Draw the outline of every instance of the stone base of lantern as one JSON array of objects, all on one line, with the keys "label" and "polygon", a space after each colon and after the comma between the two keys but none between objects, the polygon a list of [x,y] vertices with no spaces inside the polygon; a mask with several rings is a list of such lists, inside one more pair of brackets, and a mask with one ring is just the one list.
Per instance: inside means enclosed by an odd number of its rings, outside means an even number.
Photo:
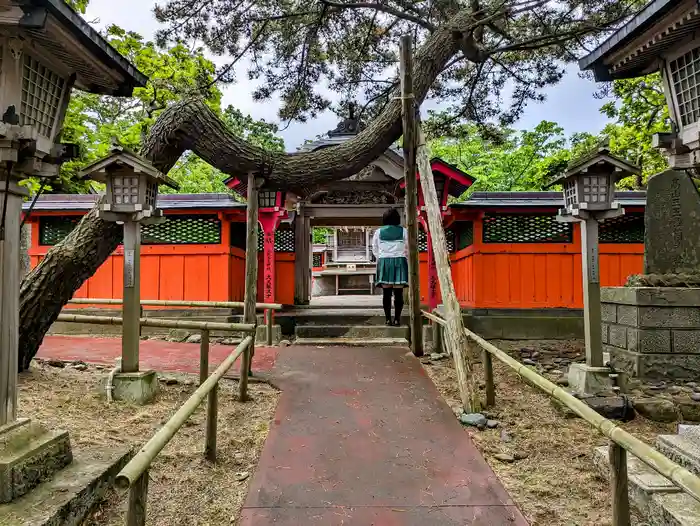
[{"label": "stone base of lantern", "polygon": [[148,404],[157,395],[159,388],[158,379],[155,371],[140,371],[131,373],[119,373],[115,374],[112,382],[112,398],[115,400],[121,400],[131,402],[140,405]]},{"label": "stone base of lantern", "polygon": [[568,383],[571,390],[577,393],[591,395],[610,391],[614,385],[613,381],[610,377],[611,371],[608,367],[594,367],[583,364],[575,363],[570,365],[568,375]]},{"label": "stone base of lantern", "polygon": [[601,289],[602,334],[605,351],[609,352],[611,365],[617,371],[626,372],[632,377],[645,381],[675,380],[682,381],[697,380],[700,375],[700,288],[662,287],[611,287]]},{"label": "stone base of lantern", "polygon": [[0,428],[0,503],[7,503],[21,497],[71,463],[73,457],[68,431],[51,431],[25,417]]}]

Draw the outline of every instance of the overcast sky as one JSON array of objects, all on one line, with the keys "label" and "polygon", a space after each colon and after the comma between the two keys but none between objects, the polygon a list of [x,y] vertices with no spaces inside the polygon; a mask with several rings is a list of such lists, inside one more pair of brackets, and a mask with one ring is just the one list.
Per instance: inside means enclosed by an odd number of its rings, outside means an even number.
[{"label": "overcast sky", "polygon": [[[593,82],[579,78],[574,67],[560,83],[546,91],[547,99],[543,104],[532,104],[527,108],[523,117],[515,126],[520,129],[531,129],[544,119],[559,123],[568,134],[585,131],[595,133],[599,132],[607,121],[599,112],[602,101],[594,99],[592,94],[596,87]],[[101,28],[110,24],[117,24],[125,29],[138,32],[148,39],[152,38],[158,26],[152,12],[156,0],[91,0],[85,17],[89,22],[96,21],[96,27]],[[278,106],[276,102],[257,103],[252,100],[253,85],[241,71],[238,83],[223,89],[223,106],[230,104],[258,119],[264,119],[270,122],[278,122],[277,115]],[[281,133],[288,151],[293,151],[306,139],[312,139],[336,126],[339,117],[329,111],[315,120],[304,123],[294,123]],[[213,58],[216,63],[223,59]]]}]

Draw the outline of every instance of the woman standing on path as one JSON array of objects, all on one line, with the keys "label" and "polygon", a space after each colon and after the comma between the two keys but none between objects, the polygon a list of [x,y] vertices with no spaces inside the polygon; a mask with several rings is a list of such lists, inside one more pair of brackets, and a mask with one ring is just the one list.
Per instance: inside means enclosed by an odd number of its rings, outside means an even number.
[{"label": "woman standing on path", "polygon": [[[375,281],[375,285],[383,288],[383,306],[386,318],[386,325],[400,326],[401,314],[404,302],[402,290],[408,286],[407,237],[407,230],[400,225],[401,220],[398,210],[392,208],[384,213],[382,222],[383,226],[374,232],[372,243],[372,251],[377,261],[377,273]],[[395,309],[395,316],[392,322],[391,311],[391,300],[394,295]]]}]

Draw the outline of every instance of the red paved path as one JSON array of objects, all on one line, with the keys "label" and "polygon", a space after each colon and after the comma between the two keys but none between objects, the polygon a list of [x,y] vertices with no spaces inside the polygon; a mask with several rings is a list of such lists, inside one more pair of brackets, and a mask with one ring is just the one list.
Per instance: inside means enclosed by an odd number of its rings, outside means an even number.
[{"label": "red paved path", "polygon": [[[105,338],[54,336],[46,336],[37,356],[44,359],[81,360],[87,363],[114,365],[116,360],[121,354],[121,338]],[[175,343],[157,340],[143,340],[140,345],[140,362],[143,369],[152,369],[158,371],[199,373],[199,344]],[[278,350],[272,348],[256,347],[253,363],[253,371],[269,371],[273,367]],[[216,366],[230,354],[234,347],[226,345],[210,345],[210,364]],[[238,370],[234,365],[233,372]]]},{"label": "red paved path", "polygon": [[528,526],[525,520],[415,358],[406,355],[406,349],[327,348],[289,347],[279,354],[273,372],[283,390],[276,414],[242,512],[241,526],[355,525],[374,526]]}]

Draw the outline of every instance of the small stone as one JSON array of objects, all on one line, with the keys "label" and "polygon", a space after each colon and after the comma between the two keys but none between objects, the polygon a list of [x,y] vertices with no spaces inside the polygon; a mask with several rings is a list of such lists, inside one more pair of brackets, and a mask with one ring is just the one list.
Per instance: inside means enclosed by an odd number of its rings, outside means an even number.
[{"label": "small stone", "polygon": [[507,463],[511,463],[515,461],[515,459],[513,456],[506,453],[498,453],[494,455],[494,458],[502,462]]},{"label": "small stone", "polygon": [[486,425],[487,421],[486,417],[480,413],[464,413],[459,417],[461,424],[477,427]]},{"label": "small stone", "polygon": [[697,386],[693,388],[694,392],[700,392],[700,386]]},{"label": "small stone", "polygon": [[537,364],[538,363],[534,360],[527,358],[526,358],[522,360],[522,363],[525,365],[536,366]]},{"label": "small stone", "polygon": [[250,473],[246,471],[247,472],[237,472],[235,475],[236,481],[240,482],[243,481],[249,477]]},{"label": "small stone", "polygon": [[504,429],[501,429],[500,436],[500,440],[505,443],[511,442],[512,438],[510,434]]},{"label": "small stone", "polygon": [[569,384],[568,378],[565,376],[561,376],[555,380],[555,383],[560,386],[568,386]]},{"label": "small stone", "polygon": [[522,452],[515,452],[513,456],[514,459],[517,460],[523,460],[528,458],[528,453]]},{"label": "small stone", "polygon": [[80,371],[84,371],[88,369],[88,366],[85,364],[78,364],[73,366],[74,369]]},{"label": "small stone", "polygon": [[221,342],[222,345],[237,345],[239,341],[233,338],[223,338]]},{"label": "small stone", "polygon": [[192,379],[188,378],[183,381],[183,385],[187,386],[191,386],[195,385],[195,381]]},{"label": "small stone", "polygon": [[495,420],[487,420],[486,425],[486,427],[490,429],[494,429],[498,427],[500,423],[499,421]]},{"label": "small stone", "polygon": [[675,395],[681,393],[682,391],[681,387],[673,385],[673,386],[668,387],[667,392],[670,394]]},{"label": "small stone", "polygon": [[696,392],[695,392],[690,395],[691,400],[695,401],[696,402],[700,402],[700,393]]},{"label": "small stone", "polygon": [[531,353],[530,357],[533,359],[535,359],[539,357],[540,353],[537,351],[535,351]]},{"label": "small stone", "polygon": [[104,370],[104,366],[100,365],[97,365],[95,366],[96,370]]},{"label": "small stone", "polygon": [[279,346],[284,347],[286,347],[291,346],[291,342],[288,340],[282,340],[279,342]]},{"label": "small stone", "polygon": [[57,368],[65,368],[65,362],[58,360],[51,359],[46,362],[49,366]]},{"label": "small stone", "polygon": [[202,339],[201,334],[193,334],[186,339],[187,343],[201,343]]},{"label": "small stone", "polygon": [[694,382],[688,382],[687,381],[686,386],[692,389],[698,387],[698,383]]},{"label": "small stone", "polygon": [[658,384],[654,385],[647,385],[645,388],[652,391],[660,391],[665,389],[665,385],[663,384]]},{"label": "small stone", "polygon": [[676,421],[677,417],[676,408],[673,402],[669,400],[661,398],[643,398],[634,400],[634,407],[637,412],[650,420],[661,422],[671,422]]},{"label": "small stone", "polygon": [[165,384],[166,385],[175,385],[179,383],[179,382],[176,378],[172,377],[160,377],[159,380],[160,382]]},{"label": "small stone", "polygon": [[430,359],[434,361],[438,361],[444,359],[445,357],[445,355],[441,353],[431,353],[430,355]]}]

